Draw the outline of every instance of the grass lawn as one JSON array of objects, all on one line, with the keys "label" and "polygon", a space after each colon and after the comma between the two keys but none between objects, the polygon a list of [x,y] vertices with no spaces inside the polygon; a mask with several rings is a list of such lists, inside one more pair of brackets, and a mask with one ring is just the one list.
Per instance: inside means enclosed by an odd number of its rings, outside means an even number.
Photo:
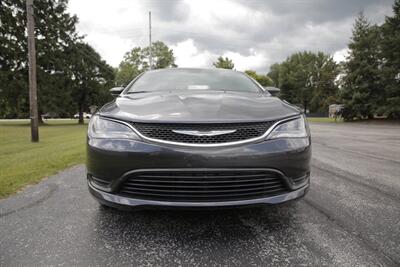
[{"label": "grass lawn", "polygon": [[0,198],[3,198],[13,193],[27,185],[38,182],[45,177],[54,174],[58,171],[73,165],[85,162],[85,146],[87,125],[78,125],[77,120],[68,119],[64,120],[48,120],[39,130],[40,143],[31,143],[30,138],[30,128],[28,120],[0,120]]},{"label": "grass lawn", "polygon": [[[309,117],[307,118],[308,122],[312,122],[325,123],[335,123],[335,119],[334,118],[322,117],[315,117],[311,118]],[[344,121],[343,120],[342,118],[337,118],[337,119],[336,123],[340,123]]]}]

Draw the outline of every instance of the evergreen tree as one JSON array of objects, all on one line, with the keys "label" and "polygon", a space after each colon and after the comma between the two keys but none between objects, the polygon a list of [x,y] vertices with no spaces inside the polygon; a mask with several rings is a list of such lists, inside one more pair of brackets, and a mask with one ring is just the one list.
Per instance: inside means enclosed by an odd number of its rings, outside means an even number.
[{"label": "evergreen tree", "polygon": [[385,22],[381,27],[382,35],[381,49],[382,67],[382,78],[385,83],[384,90],[385,96],[383,105],[379,111],[385,114],[390,118],[400,119],[400,0],[395,0],[393,7],[394,16],[390,17],[386,17]]},{"label": "evergreen tree", "polygon": [[360,13],[355,22],[349,47],[349,55],[344,66],[346,75],[343,79],[343,87],[341,97],[344,104],[343,116],[345,120],[351,120],[355,118],[372,118],[376,112],[383,103],[384,97],[384,92],[380,78],[379,38],[379,28],[375,25],[371,25],[365,17],[363,13]]}]

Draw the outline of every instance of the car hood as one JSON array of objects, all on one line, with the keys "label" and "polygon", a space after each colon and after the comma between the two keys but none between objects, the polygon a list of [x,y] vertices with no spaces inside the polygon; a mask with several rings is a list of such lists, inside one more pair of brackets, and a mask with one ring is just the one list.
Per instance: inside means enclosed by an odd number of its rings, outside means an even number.
[{"label": "car hood", "polygon": [[237,122],[274,120],[295,115],[301,113],[298,109],[277,98],[266,95],[262,93],[250,93],[207,91],[209,92],[173,92],[141,93],[130,95],[124,95],[119,97],[102,107],[99,111],[100,116],[110,117],[127,121],[149,122]]}]

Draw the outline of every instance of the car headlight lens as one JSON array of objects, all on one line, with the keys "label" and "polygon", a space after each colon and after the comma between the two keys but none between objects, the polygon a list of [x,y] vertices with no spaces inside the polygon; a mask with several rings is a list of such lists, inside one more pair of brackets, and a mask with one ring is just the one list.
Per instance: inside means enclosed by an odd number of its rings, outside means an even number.
[{"label": "car headlight lens", "polygon": [[88,135],[93,138],[121,139],[132,139],[136,140],[140,139],[138,135],[130,128],[124,124],[105,119],[102,118],[97,115],[93,116],[89,123],[88,130]]},{"label": "car headlight lens", "polygon": [[268,135],[267,139],[288,138],[300,138],[307,137],[308,133],[306,125],[305,119],[302,115],[302,117],[282,123],[275,127],[269,135]]}]

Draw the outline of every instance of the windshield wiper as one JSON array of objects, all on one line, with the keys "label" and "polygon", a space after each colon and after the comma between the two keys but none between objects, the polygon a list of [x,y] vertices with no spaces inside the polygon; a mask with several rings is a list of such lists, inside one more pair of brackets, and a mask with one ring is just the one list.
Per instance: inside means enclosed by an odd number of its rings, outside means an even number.
[{"label": "windshield wiper", "polygon": [[152,91],[146,91],[142,90],[144,91],[132,91],[124,93],[126,94],[130,94],[143,93],[147,93]]}]

